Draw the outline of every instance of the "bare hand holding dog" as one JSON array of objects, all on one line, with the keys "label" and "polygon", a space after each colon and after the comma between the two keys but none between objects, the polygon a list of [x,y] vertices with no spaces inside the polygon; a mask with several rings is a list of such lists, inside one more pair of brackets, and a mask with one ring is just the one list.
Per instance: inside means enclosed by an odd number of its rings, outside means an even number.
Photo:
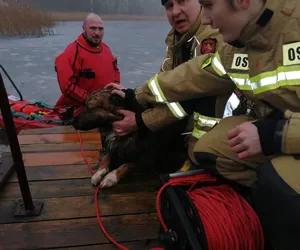
[{"label": "bare hand holding dog", "polygon": [[135,117],[135,113],[131,111],[125,110],[118,110],[118,113],[124,115],[124,119],[120,121],[117,121],[113,123],[113,128],[116,133],[120,136],[124,136],[129,134],[137,130],[138,129]]},{"label": "bare hand holding dog", "polygon": [[126,88],[117,83],[110,83],[104,87],[106,88],[104,89],[113,89],[112,92],[112,94],[116,94],[123,98],[124,100],[125,98],[125,94],[122,90],[126,89]]},{"label": "bare hand holding dog", "polygon": [[228,132],[229,145],[230,145],[233,151],[233,152],[237,153],[239,158],[243,159],[261,154],[262,152],[258,131],[256,126],[250,122],[245,122],[236,127]]}]

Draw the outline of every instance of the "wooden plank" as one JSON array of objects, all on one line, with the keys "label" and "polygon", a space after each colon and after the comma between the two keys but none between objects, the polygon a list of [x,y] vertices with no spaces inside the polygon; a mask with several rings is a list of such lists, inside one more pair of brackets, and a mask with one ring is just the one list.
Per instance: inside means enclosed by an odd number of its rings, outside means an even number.
[{"label": "wooden plank", "polygon": [[[101,250],[99,249],[107,250],[116,250],[117,248],[111,244],[99,244],[95,245],[92,245],[76,247],[60,248],[55,248],[55,250]],[[143,241],[138,241],[136,242],[122,243],[123,247],[124,245],[127,249],[134,250],[149,250],[151,249],[149,245],[147,240]],[[53,248],[51,249],[46,249],[48,248],[42,250],[53,250]],[[160,245],[158,244],[154,245],[156,246]]]},{"label": "wooden plank", "polygon": [[[9,223],[54,220],[64,219],[87,218],[96,216],[94,196],[92,194],[91,196],[73,197],[60,198],[40,199],[44,203],[42,213],[38,216],[24,218],[14,217],[16,205],[16,201],[0,201],[0,224]],[[101,217],[106,216],[143,213],[156,212],[155,205],[156,192],[144,192],[142,193],[130,193],[112,194],[108,195],[100,194],[98,198],[99,209]]]},{"label": "wooden plank", "polygon": [[[28,181],[43,181],[74,179],[90,178],[91,174],[86,164],[81,165],[72,165],[54,166],[32,167],[25,167]],[[125,177],[125,180],[131,179],[135,181],[134,178],[140,178],[144,179],[144,177],[139,176],[147,176],[148,179],[152,178],[157,175],[150,171],[145,172],[145,171],[137,168],[132,173]],[[18,182],[17,177],[15,171],[7,181],[8,182]],[[91,168],[96,171],[98,167],[94,163]],[[135,175],[132,179],[131,175]]]},{"label": "wooden plank", "polygon": [[[64,134],[73,133],[77,133],[77,131],[71,126],[57,126],[55,127],[49,128],[33,129],[29,129],[20,131],[19,135],[29,135],[46,134]],[[97,130],[95,128],[94,130],[84,131],[79,131],[82,133],[89,133]]]},{"label": "wooden plank", "polygon": [[[76,165],[54,166],[32,167],[26,167],[26,172],[28,181],[39,181],[46,180],[44,181],[56,180],[60,180],[86,178],[90,178],[91,174],[86,164],[82,164],[84,165]],[[15,171],[7,181],[8,182],[17,182],[17,176]],[[94,164],[92,167],[95,166]]]},{"label": "wooden plank", "polygon": [[[22,153],[30,153],[51,152],[67,152],[80,151],[80,143],[78,142],[76,143],[71,143],[43,144],[30,144],[20,145],[20,146]],[[98,150],[100,144],[85,142],[83,142],[82,146],[83,144],[84,151]],[[5,152],[10,152],[10,148],[6,147],[4,151]]]},{"label": "wooden plank", "polygon": [[[55,181],[51,181],[31,182],[29,184],[32,196],[34,199],[53,198],[73,197],[80,196],[85,196],[94,195],[95,189],[90,182],[90,178],[86,179],[62,180]],[[118,183],[115,187],[101,190],[101,194],[110,194],[128,192],[152,192],[157,191],[160,186],[161,186],[161,182],[158,178],[154,179],[147,176],[144,177],[140,176],[137,179],[134,175],[132,178],[125,178]],[[20,189],[18,183],[9,183],[3,187],[3,192],[0,192],[0,200],[12,200],[21,198]]]},{"label": "wooden plank", "polygon": [[4,153],[1,158],[0,161],[0,191],[4,185],[4,184],[8,178],[9,178],[13,171],[13,168],[14,162],[12,157],[11,154],[7,153]]},{"label": "wooden plank", "polygon": [[[52,153],[27,153],[23,154],[23,160],[26,167],[31,166],[43,166],[64,165],[71,165],[84,164],[86,163],[83,157],[81,152],[54,152]],[[94,164],[98,163],[99,151],[87,151],[86,150],[85,155],[87,159],[90,164]]]},{"label": "wooden plank", "polygon": [[[87,219],[65,220],[51,221],[5,224],[0,225],[0,240],[4,250],[19,249],[30,249],[79,246],[98,244],[109,243],[108,241],[100,229],[96,218],[89,218]],[[102,218],[102,221],[107,231],[119,242],[128,241],[143,240],[157,238],[158,234],[159,224],[156,214],[143,214],[139,215],[114,216]]]},{"label": "wooden plank", "polygon": [[[41,144],[62,143],[74,143],[79,142],[79,138],[77,133],[73,134],[56,134],[26,135],[19,135],[18,138],[20,144]],[[81,136],[83,142],[90,143],[100,144],[100,133],[82,133]]]}]

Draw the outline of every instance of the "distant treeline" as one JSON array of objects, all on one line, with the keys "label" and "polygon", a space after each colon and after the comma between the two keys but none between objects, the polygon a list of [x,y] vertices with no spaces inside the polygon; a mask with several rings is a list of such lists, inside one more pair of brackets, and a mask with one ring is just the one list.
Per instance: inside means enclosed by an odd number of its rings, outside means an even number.
[{"label": "distant treeline", "polygon": [[164,15],[164,10],[161,4],[161,0],[14,0],[22,3],[26,3],[31,5],[36,6],[42,9],[50,11],[75,12],[95,12],[105,14],[125,14],[155,16],[159,16]]}]

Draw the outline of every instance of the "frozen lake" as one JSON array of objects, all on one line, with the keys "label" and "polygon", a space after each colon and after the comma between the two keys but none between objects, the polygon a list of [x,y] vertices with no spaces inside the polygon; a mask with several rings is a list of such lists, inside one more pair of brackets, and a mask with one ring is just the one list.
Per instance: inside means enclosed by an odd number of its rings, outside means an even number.
[{"label": "frozen lake", "polygon": [[[37,38],[0,38],[0,62],[6,69],[19,88],[25,99],[36,100],[40,100],[53,105],[60,95],[60,90],[57,83],[56,74],[54,70],[54,61],[56,56],[63,51],[66,46],[71,42],[75,40],[82,31],[81,26],[82,22],[65,22],[57,25],[54,30],[56,35]],[[117,56],[121,74],[121,84],[125,86],[134,88],[140,85],[149,77],[158,71],[164,57],[165,49],[164,39],[170,27],[167,21],[105,21],[105,27],[104,42],[108,44],[115,56]],[[8,92],[14,93],[5,77],[5,81]]]}]

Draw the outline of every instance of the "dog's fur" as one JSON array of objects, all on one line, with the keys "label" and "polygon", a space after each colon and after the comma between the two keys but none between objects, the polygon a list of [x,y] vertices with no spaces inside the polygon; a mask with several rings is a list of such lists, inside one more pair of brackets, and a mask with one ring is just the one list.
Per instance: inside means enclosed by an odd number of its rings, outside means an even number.
[{"label": "dog's fur", "polygon": [[[182,153],[179,158],[177,170],[186,156],[183,149],[183,138],[179,135],[184,129],[186,125],[185,121],[167,127],[158,132],[142,131],[138,131],[126,136],[120,137],[112,130],[112,122],[124,119],[117,111],[119,109],[125,109],[124,99],[116,95],[111,94],[111,89],[102,89],[91,94],[86,101],[86,110],[74,119],[73,125],[76,129],[83,130],[88,130],[98,128],[102,139],[102,147],[105,149],[106,153],[100,164],[98,171],[92,177],[91,182],[94,186],[100,184],[100,188],[110,187],[116,185],[123,176],[136,166],[140,166],[153,168],[158,167],[161,159],[166,157],[167,152],[177,151]],[[141,112],[135,109],[134,112]]]}]

